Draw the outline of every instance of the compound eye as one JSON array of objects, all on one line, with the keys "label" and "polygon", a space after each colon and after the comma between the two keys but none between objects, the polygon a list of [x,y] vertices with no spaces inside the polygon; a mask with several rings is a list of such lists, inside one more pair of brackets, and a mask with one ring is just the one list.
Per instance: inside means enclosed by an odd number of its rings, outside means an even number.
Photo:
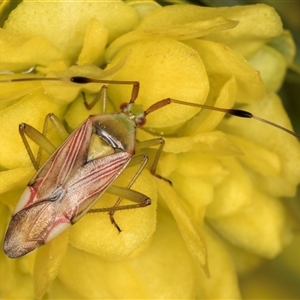
[{"label": "compound eye", "polygon": [[143,115],[143,117],[140,117],[135,120],[137,121],[135,121],[137,126],[142,126],[146,124],[146,119]]},{"label": "compound eye", "polygon": [[128,109],[129,104],[127,102],[123,102],[120,106],[120,108],[121,112],[125,112],[129,110]]}]

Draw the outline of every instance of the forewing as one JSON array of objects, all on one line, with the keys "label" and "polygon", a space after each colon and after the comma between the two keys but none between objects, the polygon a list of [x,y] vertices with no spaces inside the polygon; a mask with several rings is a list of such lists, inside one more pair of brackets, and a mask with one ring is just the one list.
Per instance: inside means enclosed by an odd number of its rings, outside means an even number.
[{"label": "forewing", "polygon": [[74,223],[89,210],[110,185],[119,175],[127,165],[131,158],[131,155],[126,152],[120,152],[109,156],[93,160],[83,165],[73,177],[68,182],[65,187],[67,191],[62,204],[64,211],[68,211],[69,218],[73,224]]},{"label": "forewing", "polygon": [[37,173],[36,175],[29,184],[34,190],[36,194],[31,204],[40,201],[51,198],[51,194],[56,187],[60,185],[64,185],[77,171],[85,162],[87,157],[92,131],[92,123],[88,118],[80,127],[76,129],[62,145],[54,153]]},{"label": "forewing", "polygon": [[49,201],[41,202],[34,205],[26,208],[13,215],[8,227],[5,238],[3,247],[5,252],[8,256],[13,258],[21,256],[35,249],[44,243],[45,237],[50,226],[52,225],[55,218],[55,209],[53,203]]}]

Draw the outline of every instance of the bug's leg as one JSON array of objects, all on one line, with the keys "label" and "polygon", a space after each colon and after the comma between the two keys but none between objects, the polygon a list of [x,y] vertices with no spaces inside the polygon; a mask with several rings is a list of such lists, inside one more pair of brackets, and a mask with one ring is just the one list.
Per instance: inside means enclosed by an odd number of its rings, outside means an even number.
[{"label": "bug's leg", "polygon": [[[21,137],[29,156],[32,163],[35,169],[38,170],[40,166],[40,162],[41,158],[42,150],[46,151],[48,154],[52,154],[56,149],[56,148],[49,140],[46,136],[48,127],[49,120],[54,126],[63,140],[69,135],[59,120],[54,114],[51,113],[46,116],[43,129],[43,134],[29,124],[23,123],[19,125],[19,132]],[[39,150],[36,159],[32,151],[27,138],[28,138],[34,142],[39,146]]]},{"label": "bug's leg", "polygon": [[[120,210],[127,209],[144,207],[150,205],[151,203],[150,199],[146,196],[140,193],[136,192],[144,197],[131,196],[132,194],[130,188],[134,183],[141,173],[145,167],[148,161],[148,156],[144,155],[138,155],[131,158],[130,165],[140,164],[140,165],[134,176],[131,179],[126,188],[117,188],[123,193],[117,194],[116,191],[116,187],[110,187],[107,191],[118,196],[119,197],[114,205],[110,208],[105,210],[101,209],[92,209],[87,213],[93,213],[107,211],[109,212],[109,217],[112,224],[116,227],[119,232],[121,231],[114,218],[115,211]],[[130,205],[120,206],[121,201],[125,198],[132,201],[137,202],[137,204]],[[126,190],[128,194],[125,193]]]},{"label": "bug's leg", "polygon": [[95,212],[103,212],[108,211],[109,213],[112,209],[116,211],[121,210],[131,209],[149,206],[151,203],[151,199],[147,196],[137,191],[130,189],[126,187],[122,187],[111,185],[107,190],[108,193],[118,196],[123,199],[124,198],[125,198],[134,202],[136,202],[136,204],[121,205],[116,207],[114,204],[114,206],[109,208],[105,208],[95,209]]},{"label": "bug's leg", "polygon": [[106,112],[106,104],[108,99],[107,94],[107,85],[103,85],[92,101],[93,102],[88,103],[86,99],[85,93],[83,92],[82,91],[82,95],[85,107],[87,108],[85,109],[91,110],[98,101],[101,101],[102,105],[102,113],[105,114]]},{"label": "bug's leg", "polygon": [[[95,104],[99,101],[101,101],[102,105],[102,113],[105,114],[106,112],[106,104],[108,99],[107,92],[108,87],[107,85],[103,85],[92,101],[91,103],[88,103],[86,99],[85,93],[83,91],[82,94],[83,98],[85,107],[89,110],[93,108]],[[118,81],[110,81],[109,84],[116,84],[120,85],[121,84],[132,85],[131,97],[129,103],[131,103],[135,102],[139,92],[139,82],[135,82],[128,81],[130,82]],[[87,80],[94,80],[90,82],[102,82],[101,80],[97,81],[92,79],[84,78]],[[75,83],[77,81],[73,81],[78,77],[73,77],[75,78],[71,80]],[[103,83],[106,82],[105,80]]]},{"label": "bug's leg", "polygon": [[[69,135],[61,121],[59,120],[55,114],[51,113],[49,113],[45,118],[43,129],[43,134],[46,138],[47,134],[49,125],[49,121],[50,122],[57,132],[61,139],[61,142],[65,140]],[[40,162],[42,155],[42,150],[45,150],[48,154],[52,154],[56,149],[56,147],[50,152],[44,149],[40,145],[37,157],[39,159],[36,159]]]},{"label": "bug's leg", "polygon": [[[147,196],[143,194],[128,188],[120,187],[116,186],[112,186],[106,191],[109,193],[114,195],[119,196],[119,197],[115,205],[111,207],[92,209],[87,213],[91,213],[108,212],[111,222],[116,228],[120,233],[122,231],[120,227],[118,225],[114,218],[114,215],[115,211],[123,210],[140,208],[148,206],[151,204],[151,199]],[[119,205],[119,204],[123,198],[125,198],[134,202],[137,204]]]},{"label": "bug's leg", "polygon": [[111,84],[122,85],[132,85],[132,88],[131,95],[129,103],[134,103],[137,97],[138,97],[140,84],[138,81],[125,81],[111,80],[95,79],[84,77],[79,76],[75,76],[70,78],[70,81],[76,83],[80,84],[95,83]]},{"label": "bug's leg", "polygon": [[[45,136],[36,129],[30,125],[25,123],[23,123],[19,125],[19,132],[28,154],[33,165],[37,171],[40,167],[41,152],[40,148],[46,151],[46,152],[50,154],[54,152],[56,148]],[[38,154],[36,159],[35,157],[28,142],[27,137],[39,145],[40,149],[38,150]]]},{"label": "bug's leg", "polygon": [[140,149],[151,147],[159,145],[159,147],[156,152],[155,156],[150,168],[150,173],[156,177],[163,180],[167,181],[168,183],[172,185],[172,182],[166,178],[156,173],[156,171],[157,165],[165,144],[165,140],[162,138],[155,138],[157,139],[153,139],[145,141],[139,142],[136,144],[136,148],[137,150]]},{"label": "bug's leg", "polygon": [[55,129],[60,136],[64,141],[69,135],[69,134],[62,123],[57,117],[55,114],[51,113],[49,113],[45,118],[44,126],[43,130],[43,134],[46,135],[47,133],[49,121],[55,128]]},{"label": "bug's leg", "polygon": [[[133,177],[130,181],[126,188],[129,189],[134,183],[144,169],[148,161],[148,156],[144,155],[137,155],[132,158],[129,165],[137,164],[141,164],[139,168]],[[116,210],[115,208],[118,208],[123,198],[124,197],[120,196],[114,205],[112,210],[109,211],[109,215],[111,222],[118,230],[120,233],[120,229],[116,222],[114,218],[114,214]],[[151,202],[149,204],[145,205],[142,200],[142,202],[139,203],[137,207],[144,207],[150,204]],[[147,200],[148,199],[144,200],[147,201]]]}]

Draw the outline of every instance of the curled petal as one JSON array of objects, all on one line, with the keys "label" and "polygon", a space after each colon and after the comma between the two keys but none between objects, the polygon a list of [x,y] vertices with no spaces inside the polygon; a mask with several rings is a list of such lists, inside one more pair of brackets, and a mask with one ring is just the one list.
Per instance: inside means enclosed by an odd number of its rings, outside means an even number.
[{"label": "curled petal", "polygon": [[287,66],[285,57],[279,52],[272,48],[268,46],[263,46],[252,56],[248,60],[251,65],[254,68],[259,71],[265,86],[267,92],[269,93],[278,91],[282,84],[286,74]]},{"label": "curled petal", "polygon": [[[18,132],[18,125],[24,122],[29,124],[39,130],[42,131],[43,126],[46,115],[51,112],[55,113],[60,119],[65,111],[64,107],[54,104],[44,93],[40,88],[34,93],[28,95],[18,102],[0,112],[0,126],[2,129],[2,137],[6,144],[2,146],[0,154],[0,165],[8,169],[12,169],[31,165],[28,155]],[[33,151],[37,151],[38,147],[36,144],[32,143]]]},{"label": "curled petal", "polygon": [[35,298],[40,299],[42,298],[49,288],[53,281],[56,277],[59,271],[61,264],[62,260],[67,252],[68,244],[68,231],[66,231],[50,243],[41,248],[37,253],[35,261],[33,276],[34,278]]},{"label": "curled petal", "polygon": [[291,239],[292,237],[291,228],[289,228],[286,218],[286,212],[282,204],[278,199],[269,197],[256,191],[253,191],[252,198],[252,203],[247,207],[243,208],[235,213],[235,214],[228,217],[211,220],[212,226],[224,237],[234,244],[242,248],[267,258],[274,258]]},{"label": "curled petal", "polygon": [[156,37],[167,38],[178,40],[188,40],[202,37],[214,32],[233,28],[239,23],[236,21],[226,19],[222,17],[218,17],[207,20],[200,20],[195,22],[191,22],[177,25],[171,25],[164,27],[159,28],[151,27],[143,27],[143,23],[141,23],[137,30],[128,33],[115,40],[109,47],[107,50],[107,60],[110,61],[117,52],[123,47],[132,42],[141,41],[146,38]]},{"label": "curled petal", "polygon": [[[158,227],[152,238],[151,242],[148,247],[126,259],[121,261],[112,261],[104,259],[96,255],[93,255],[70,246],[60,269],[59,278],[70,291],[79,297],[84,298],[93,298],[97,299],[104,298],[109,299],[116,298],[139,299],[147,299],[152,298],[157,299],[162,296],[167,299],[180,299],[187,298],[192,299],[196,298],[196,292],[199,282],[196,277],[197,271],[193,259],[181,239],[176,223],[170,215],[164,209],[160,209],[158,219]],[[113,241],[116,237],[109,235],[110,240]],[[82,278],[88,278],[88,280],[82,280]]]},{"label": "curled petal", "polygon": [[[250,66],[248,62],[238,53],[223,44],[204,40],[193,40],[186,43],[198,51],[204,63],[206,69],[209,76],[210,80],[221,81],[225,81],[232,77],[234,77],[237,82],[237,87],[236,102],[247,103],[253,103],[251,102],[262,100],[265,95],[265,89],[264,84],[258,72]],[[216,86],[220,86],[220,84],[215,83]]]},{"label": "curled petal", "polygon": [[[4,30],[0,28],[0,71],[7,70],[17,72],[25,71],[37,65],[45,66],[54,62],[64,59],[66,59],[64,53],[45,38],[40,36],[35,36],[27,38],[24,35],[11,31]],[[33,48],[37,51],[32,51]]]},{"label": "curled petal", "polygon": [[[145,109],[154,103],[170,96],[177,99],[198,103],[203,103],[207,96],[209,89],[209,84],[207,76],[202,60],[196,51],[189,47],[179,42],[169,39],[153,38],[134,43],[122,49],[120,55],[130,54],[127,62],[123,69],[118,72],[114,79],[119,80],[134,80],[138,74],[141,87],[137,102],[142,103]],[[160,133],[168,133],[173,132],[187,120],[193,117],[200,110],[196,108],[186,106],[182,106],[180,110],[174,105],[170,105],[152,113],[147,118],[147,122],[146,127],[151,127],[151,130],[156,130]],[[116,107],[129,99],[132,87],[128,86],[111,86],[109,92],[110,97],[113,99]]]},{"label": "curled petal", "polygon": [[154,12],[146,17],[140,27],[147,28],[163,28],[172,24],[182,24],[199,20],[209,20],[221,16],[230,20],[238,21],[239,25],[230,30],[222,30],[208,35],[206,39],[222,43],[228,46],[246,57],[252,54],[263,45],[269,42],[270,39],[281,35],[283,31],[282,27],[282,23],[279,16],[272,7],[262,4],[248,5],[228,7],[212,8],[187,5],[178,5],[168,6]]},{"label": "curled petal", "polygon": [[[0,194],[2,194],[10,191],[24,188],[28,182],[30,177],[32,177],[34,173],[33,167],[20,167],[22,168],[17,168],[0,172]],[[12,204],[10,199],[7,204]],[[1,201],[4,201],[3,197],[1,197]]]},{"label": "curled petal", "polygon": [[[172,213],[178,225],[180,231],[185,242],[187,247],[191,253],[196,259],[199,264],[203,269],[206,275],[209,276],[209,268],[207,260],[207,252],[205,243],[201,235],[201,229],[197,228],[196,221],[185,205],[176,194],[168,185],[168,184],[157,179],[158,189],[160,194],[166,203],[168,207]],[[197,220],[198,224],[201,224],[202,220]]]},{"label": "curled petal", "polygon": [[[110,28],[109,37],[109,42],[132,28],[137,23],[137,15],[133,9],[120,0],[111,2],[105,1],[92,1],[87,6],[85,2],[78,1],[72,2],[67,2],[63,0],[59,0],[49,2],[23,1],[10,15],[3,28],[20,33],[28,37],[37,36],[43,36],[59,49],[66,53],[67,57],[74,62],[82,47],[84,39],[86,25],[89,19],[93,17],[99,20],[106,28]],[[121,14],[122,18],[119,17]]]},{"label": "curled petal", "polygon": [[103,62],[104,58],[104,53],[108,38],[108,29],[104,27],[102,23],[95,18],[91,18],[87,23],[86,32],[84,40],[83,48],[78,58],[78,65],[91,64],[99,65]]},{"label": "curled petal", "polygon": [[[271,195],[276,197],[289,196],[293,196],[296,191],[296,187],[300,179],[300,168],[294,166],[299,166],[300,156],[300,152],[299,143],[296,138],[285,133],[278,129],[263,123],[251,122],[247,120],[242,121],[236,118],[229,118],[222,123],[224,130],[236,135],[244,138],[256,143],[261,147],[265,147],[267,151],[273,152],[276,149],[275,155],[280,159],[280,169],[278,169],[278,164],[276,157],[271,164],[273,169],[277,169],[273,176],[262,176],[254,170],[255,174],[252,178],[253,184],[258,186],[266,191]],[[245,109],[250,111],[254,114],[279,124],[286,128],[291,128],[290,122],[283,108],[279,98],[276,94],[269,94],[264,100],[252,105],[245,107]],[[255,152],[249,150],[241,145],[242,149],[250,160],[256,156]],[[259,172],[262,174],[271,170],[271,169]]]},{"label": "curled petal", "polygon": [[240,299],[241,297],[239,289],[238,280],[233,262],[222,240],[209,227],[205,227],[205,238],[207,245],[209,253],[209,265],[211,274],[211,278],[206,278],[203,274],[199,274],[199,279],[197,292],[198,292],[197,299]]}]

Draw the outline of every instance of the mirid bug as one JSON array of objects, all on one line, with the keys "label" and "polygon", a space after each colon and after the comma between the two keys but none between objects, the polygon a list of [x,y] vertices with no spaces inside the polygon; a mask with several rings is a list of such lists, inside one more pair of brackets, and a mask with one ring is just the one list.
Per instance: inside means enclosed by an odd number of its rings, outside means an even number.
[{"label": "mirid bug", "polygon": [[[108,212],[112,223],[120,230],[113,216],[115,211],[125,209],[144,207],[151,204],[151,200],[145,195],[130,189],[136,179],[145,167],[148,161],[148,155],[135,155],[136,147],[143,148],[155,146],[159,146],[150,169],[151,173],[159,178],[167,180],[156,173],[156,167],[164,145],[163,137],[141,142],[136,142],[136,127],[144,125],[148,114],[172,103],[212,110],[243,118],[252,118],[278,128],[300,139],[297,134],[277,124],[253,115],[249,112],[237,109],[228,109],[186,102],[179,100],[168,98],[158,101],[145,110],[139,105],[135,103],[139,90],[139,82],[131,81],[118,81],[100,80],[83,77],[73,77],[69,79],[53,78],[24,78],[8,80],[16,82],[20,81],[43,80],[51,81],[58,80],[67,80],[79,84],[95,83],[108,84],[124,84],[133,86],[130,101],[121,105],[119,113],[95,115],[91,116],[72,133],[41,167],[31,151],[26,136],[48,149],[48,152],[53,152],[52,146],[44,136],[33,128],[26,124],[20,124],[20,133],[37,173],[28,184],[16,207],[6,233],[4,241],[4,251],[8,257],[15,258],[25,255],[51,240],[87,213],[103,194],[107,191],[120,197],[114,206],[109,208],[97,209],[96,212]],[[130,163],[140,164],[138,170],[126,188],[112,186],[114,182]],[[92,135],[98,136],[101,146],[101,151],[95,155],[88,153]],[[136,202],[131,205],[120,205],[123,197]],[[106,88],[105,84],[99,93],[101,98],[106,102]],[[57,123],[56,117],[51,114],[47,118]]]}]

